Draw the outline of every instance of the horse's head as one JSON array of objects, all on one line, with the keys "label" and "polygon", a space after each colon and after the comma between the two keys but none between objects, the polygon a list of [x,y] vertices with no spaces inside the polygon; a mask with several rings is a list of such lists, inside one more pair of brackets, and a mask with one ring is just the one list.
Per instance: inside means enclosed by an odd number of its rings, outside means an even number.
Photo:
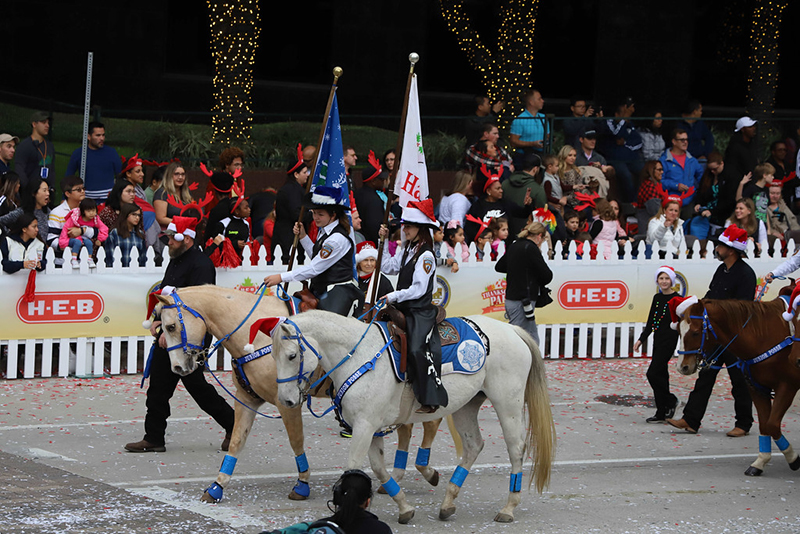
[{"label": "horse's head", "polygon": [[697,372],[704,357],[715,344],[715,337],[712,333],[705,306],[699,302],[692,305],[684,312],[678,325],[680,336],[680,347],[677,368],[682,375],[690,375]]},{"label": "horse's head", "polygon": [[157,295],[161,311],[162,328],[168,351],[172,371],[182,377],[194,372],[198,365],[204,364],[205,351],[204,344],[206,333],[206,326],[205,321],[199,313],[185,304],[176,292],[169,296]]},{"label": "horse's head", "polygon": [[291,408],[300,405],[305,399],[308,394],[311,377],[319,362],[319,354],[314,346],[314,341],[303,334],[295,323],[287,319],[282,321],[274,318],[277,324],[270,332],[273,343],[272,355],[276,363],[278,390],[278,400],[286,406]]}]

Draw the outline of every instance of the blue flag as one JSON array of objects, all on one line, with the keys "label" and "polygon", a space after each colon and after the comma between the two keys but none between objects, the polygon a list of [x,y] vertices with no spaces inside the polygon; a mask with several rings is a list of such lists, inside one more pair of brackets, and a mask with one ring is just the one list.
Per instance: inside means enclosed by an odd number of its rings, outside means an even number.
[{"label": "blue flag", "polygon": [[337,97],[335,93],[326,125],[325,132],[318,154],[318,163],[314,171],[314,175],[310,191],[313,193],[317,186],[326,186],[341,190],[340,203],[345,206],[351,226],[350,237],[353,242],[353,276],[356,280],[358,276],[355,261],[355,237],[352,225],[352,217],[349,211],[351,207],[347,175],[345,168],[341,127],[339,118]]},{"label": "blue flag", "polygon": [[335,93],[327,121],[325,132],[322,143],[319,149],[318,164],[315,169],[311,189],[312,193],[317,186],[326,186],[341,189],[341,197],[345,206],[350,210],[350,195],[344,161],[341,127],[339,118],[337,98]]}]

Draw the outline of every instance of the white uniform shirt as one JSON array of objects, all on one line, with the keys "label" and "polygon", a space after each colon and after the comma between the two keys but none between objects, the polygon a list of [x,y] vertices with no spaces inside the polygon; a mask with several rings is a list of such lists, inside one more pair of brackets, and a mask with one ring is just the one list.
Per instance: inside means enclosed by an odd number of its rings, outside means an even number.
[{"label": "white uniform shirt", "polygon": [[[419,258],[415,266],[412,283],[407,289],[399,289],[389,293],[386,296],[388,303],[394,303],[417,299],[423,296],[427,289],[431,277],[435,275],[435,257],[431,251],[425,251]],[[398,248],[394,257],[390,256],[388,249],[388,242],[387,240],[382,258],[381,270],[387,274],[397,274],[403,265],[402,261],[404,249]],[[414,249],[407,254],[406,263],[410,262],[416,253]]]},{"label": "white uniform shirt", "polygon": [[[348,252],[352,243],[350,238],[339,233],[334,233],[327,238],[318,255],[314,257],[303,266],[299,266],[291,271],[281,274],[281,282],[303,281],[308,280],[322,273],[332,266]],[[300,242],[308,257],[312,258],[314,242],[306,235]],[[331,234],[339,223],[336,219],[324,228],[319,229],[318,240],[325,235]]]}]

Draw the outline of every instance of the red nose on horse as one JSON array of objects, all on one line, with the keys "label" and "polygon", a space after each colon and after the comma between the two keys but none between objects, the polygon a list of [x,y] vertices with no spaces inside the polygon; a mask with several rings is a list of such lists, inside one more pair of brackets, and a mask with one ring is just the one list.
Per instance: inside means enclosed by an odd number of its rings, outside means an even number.
[{"label": "red nose on horse", "polygon": [[735,355],[749,384],[753,401],[757,411],[760,431],[758,457],[744,473],[751,476],[761,475],[771,456],[771,437],[782,452],[793,470],[800,468],[800,459],[781,432],[781,421],[800,387],[800,368],[796,365],[800,352],[800,344],[794,342],[794,328],[781,317],[786,308],[785,301],[779,298],[768,302],[702,299],[684,312],[679,325],[681,336],[681,347],[677,370],[686,376],[715,363],[715,357],[725,350]]}]

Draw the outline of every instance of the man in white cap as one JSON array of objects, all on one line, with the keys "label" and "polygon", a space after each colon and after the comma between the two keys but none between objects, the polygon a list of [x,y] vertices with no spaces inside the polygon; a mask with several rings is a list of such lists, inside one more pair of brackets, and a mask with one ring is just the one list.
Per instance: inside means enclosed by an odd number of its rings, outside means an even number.
[{"label": "man in white cap", "polygon": [[0,175],[4,174],[10,171],[11,162],[13,160],[16,148],[16,144],[19,143],[19,138],[6,133],[0,134]]},{"label": "man in white cap", "polygon": [[725,153],[724,164],[732,173],[739,180],[748,173],[753,171],[759,160],[758,156],[757,143],[755,139],[757,121],[749,117],[745,116],[737,120],[734,134],[731,138]]}]

